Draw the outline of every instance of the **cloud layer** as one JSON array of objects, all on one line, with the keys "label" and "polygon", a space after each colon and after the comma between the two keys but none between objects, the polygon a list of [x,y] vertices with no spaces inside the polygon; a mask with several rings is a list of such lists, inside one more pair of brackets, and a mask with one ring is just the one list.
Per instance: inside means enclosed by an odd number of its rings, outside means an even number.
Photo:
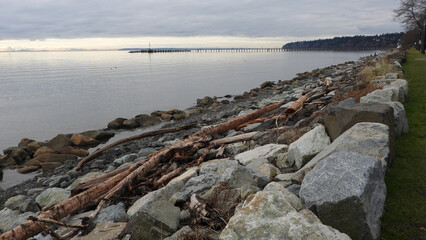
[{"label": "cloud layer", "polygon": [[274,37],[283,36],[296,37],[325,36],[364,34],[375,34],[402,30],[392,19],[392,10],[398,6],[399,0],[263,0],[212,0],[206,1],[192,0],[43,0],[0,0],[0,40],[23,39],[38,40],[52,38],[67,39],[72,38],[166,36],[186,37],[191,36],[229,36],[252,37]]}]

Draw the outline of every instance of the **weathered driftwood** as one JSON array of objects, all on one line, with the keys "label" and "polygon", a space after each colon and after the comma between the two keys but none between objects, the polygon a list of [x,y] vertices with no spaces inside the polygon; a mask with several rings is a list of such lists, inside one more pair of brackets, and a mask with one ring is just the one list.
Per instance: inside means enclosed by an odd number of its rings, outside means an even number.
[{"label": "weathered driftwood", "polygon": [[180,131],[196,127],[197,125],[198,124],[194,123],[192,124],[191,124],[175,128],[166,129],[162,129],[148,132],[133,136],[127,138],[121,139],[102,148],[95,151],[95,152],[84,158],[79,162],[76,169],[80,170],[83,165],[87,162],[103,154],[105,151],[110,149],[118,145],[122,144],[126,142],[132,141],[148,137],[155,136],[167,133],[171,133]]},{"label": "weathered driftwood", "polygon": [[285,112],[288,113],[294,113],[299,110],[303,108],[303,105],[306,100],[307,100],[307,95],[306,97],[305,95],[301,97],[297,100],[291,105],[287,108]]},{"label": "weathered driftwood", "polygon": [[[170,160],[178,150],[199,149],[208,145],[207,137],[217,134],[222,134],[230,130],[235,128],[243,123],[259,117],[266,113],[278,108],[284,103],[276,103],[263,108],[246,115],[232,119],[216,127],[211,127],[198,132],[185,139],[178,142],[151,155],[147,161],[143,161],[133,164],[124,171],[117,171],[116,174],[100,182],[86,190],[56,205],[51,209],[38,216],[38,218],[58,220],[72,213],[78,209],[83,208],[93,201],[102,196],[104,201],[119,193],[135,183],[136,180],[144,176],[161,162]],[[26,239],[35,235],[42,231],[47,225],[47,223],[30,220],[23,224],[11,230],[0,235],[0,239],[4,240],[9,239]]]}]

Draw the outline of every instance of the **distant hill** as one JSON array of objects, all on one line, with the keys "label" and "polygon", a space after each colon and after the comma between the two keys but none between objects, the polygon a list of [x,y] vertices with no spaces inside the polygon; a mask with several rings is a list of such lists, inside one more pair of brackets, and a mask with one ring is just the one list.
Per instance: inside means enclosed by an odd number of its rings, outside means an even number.
[{"label": "distant hill", "polygon": [[336,37],[332,39],[322,39],[310,41],[301,41],[288,43],[282,46],[283,49],[315,49],[338,50],[352,50],[375,49],[393,48],[397,47],[397,45],[403,34],[404,33],[389,33],[385,34],[371,36],[356,36],[340,37]]}]

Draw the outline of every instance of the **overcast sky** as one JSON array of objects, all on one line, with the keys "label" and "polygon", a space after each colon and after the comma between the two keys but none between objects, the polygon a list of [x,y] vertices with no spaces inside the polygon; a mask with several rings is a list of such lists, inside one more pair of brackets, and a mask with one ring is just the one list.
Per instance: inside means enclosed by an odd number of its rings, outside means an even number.
[{"label": "overcast sky", "polygon": [[173,47],[209,46],[250,47],[261,44],[270,47],[281,47],[283,43],[290,41],[348,35],[368,35],[402,31],[400,25],[393,21],[392,10],[399,5],[399,0],[207,0],[58,0],[0,0],[0,49],[45,48],[98,48],[137,47],[149,40],[153,46],[164,47],[169,44]]}]

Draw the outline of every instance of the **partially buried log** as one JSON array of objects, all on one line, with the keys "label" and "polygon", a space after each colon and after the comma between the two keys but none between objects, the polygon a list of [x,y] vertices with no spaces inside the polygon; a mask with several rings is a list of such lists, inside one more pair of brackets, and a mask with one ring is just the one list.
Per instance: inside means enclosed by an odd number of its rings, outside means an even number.
[{"label": "partially buried log", "polygon": [[[222,134],[246,122],[259,117],[266,113],[278,108],[284,103],[277,103],[265,107],[247,115],[232,119],[216,127],[211,127],[198,132],[185,139],[178,142],[153,154],[147,161],[143,161],[133,164],[125,170],[120,172],[100,182],[86,190],[56,205],[51,209],[38,216],[39,219],[47,219],[58,220],[70,214],[79,209],[83,208],[92,202],[98,200],[102,196],[102,203],[123,190],[127,187],[135,184],[135,180],[139,179],[155,167],[162,161],[169,161],[178,150],[199,149],[208,144],[207,137],[217,134]],[[8,239],[26,239],[39,233],[47,226],[46,222],[31,221],[31,220],[15,228],[0,235],[0,239],[4,240]]]}]

